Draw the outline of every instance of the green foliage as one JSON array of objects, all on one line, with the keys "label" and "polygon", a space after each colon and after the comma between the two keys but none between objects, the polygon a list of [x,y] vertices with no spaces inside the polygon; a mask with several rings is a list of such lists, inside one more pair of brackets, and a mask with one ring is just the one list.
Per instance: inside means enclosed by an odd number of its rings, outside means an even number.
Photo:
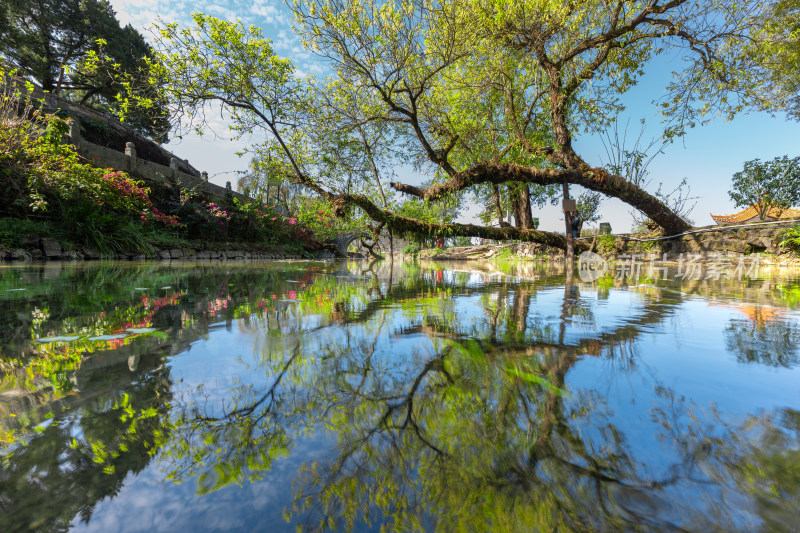
[{"label": "green foliage", "polygon": [[13,248],[19,247],[20,237],[30,234],[37,235],[40,237],[53,237],[56,233],[51,224],[45,221],[30,220],[13,218],[0,218],[0,247]]},{"label": "green foliage", "polygon": [[402,251],[403,254],[415,256],[418,255],[421,250],[421,246],[418,242],[414,242],[405,246]]},{"label": "green foliage", "polygon": [[101,256],[109,257],[121,252],[129,252],[145,254],[151,254],[155,252],[154,246],[148,241],[143,233],[142,225],[133,220],[88,202],[76,202],[63,205],[60,214],[62,229],[73,241],[98,252]]},{"label": "green foliage", "polygon": [[396,210],[396,214],[423,222],[430,223],[451,223],[458,215],[460,207],[456,200],[451,198],[449,201],[439,202],[433,202],[417,199],[407,200],[398,206]]},{"label": "green foliage", "polygon": [[315,198],[305,198],[298,202],[297,211],[297,221],[302,225],[310,229],[316,237],[322,240],[331,239],[340,234],[362,230],[366,227],[367,221],[363,216],[359,217],[351,216],[344,218],[335,217],[333,206],[326,200],[317,197]]},{"label": "green foliage", "polygon": [[194,25],[186,29],[174,23],[159,26],[156,38],[156,49],[151,57],[145,58],[151,93],[140,94],[130,84],[120,98],[123,112],[128,112],[134,107],[155,106],[159,101],[187,121],[183,125],[187,128],[202,129],[203,123],[194,123],[191,119],[205,115],[200,111],[211,100],[219,100],[229,113],[229,124],[235,134],[243,135],[258,130],[274,134],[294,123],[295,111],[305,103],[300,85],[294,80],[292,62],[274,55],[271,43],[257,27],[246,28],[239,22],[230,22],[196,12],[192,16]]},{"label": "green foliage", "polygon": [[451,246],[456,247],[466,247],[472,245],[472,240],[470,237],[462,236],[452,237],[450,241]]},{"label": "green foliage", "polygon": [[800,22],[800,0],[779,0],[771,3],[761,18],[761,25],[754,34],[755,38],[747,52],[763,70],[764,80],[762,85],[764,93],[768,96],[764,108],[786,110],[789,117],[800,120]]},{"label": "green foliage", "polygon": [[511,259],[513,255],[510,247],[506,247],[502,249],[494,256],[494,259],[501,260],[506,260],[506,261]]},{"label": "green foliage", "polygon": [[779,247],[786,248],[796,253],[800,253],[800,225],[796,224],[794,226],[783,231],[779,236],[780,240]]},{"label": "green foliage", "polygon": [[595,192],[586,192],[577,197],[576,205],[579,216],[582,218],[584,223],[591,223],[599,220],[600,218],[599,209],[603,200],[603,195]]},{"label": "green foliage", "polygon": [[[143,87],[142,78],[148,76],[142,59],[152,54],[143,36],[132,26],[121,27],[110,4],[103,0],[39,0],[31,2],[22,0],[8,0],[0,4],[0,55],[8,58],[20,68],[22,73],[33,78],[47,91],[102,111],[114,111],[116,107],[116,96],[125,85]],[[162,106],[154,100],[150,112],[139,108],[128,114],[126,122],[134,129],[159,141],[165,141],[169,125]]]},{"label": "green foliage", "polygon": [[597,236],[597,250],[601,255],[605,255],[614,252],[616,249],[616,236],[609,234],[604,235]]},{"label": "green foliage", "polygon": [[743,170],[734,174],[729,195],[737,207],[748,207],[755,204],[760,218],[764,219],[768,216],[777,218],[783,210],[800,203],[800,156],[789,160],[788,156],[782,156],[769,161],[762,162],[758,159],[745,162]]},{"label": "green foliage", "polygon": [[42,0],[31,2],[20,0],[11,0],[1,3],[0,8],[7,22],[0,27],[0,53],[10,59],[41,84],[44,89],[51,92],[58,89],[58,81],[66,69],[71,66],[90,49],[95,38],[107,35],[113,30],[114,16],[110,4],[96,0]]}]

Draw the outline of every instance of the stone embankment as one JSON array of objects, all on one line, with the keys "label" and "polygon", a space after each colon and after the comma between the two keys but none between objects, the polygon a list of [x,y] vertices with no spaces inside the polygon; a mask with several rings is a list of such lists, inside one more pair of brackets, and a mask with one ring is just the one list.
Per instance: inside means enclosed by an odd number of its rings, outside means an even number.
[{"label": "stone embankment", "polygon": [[[610,235],[598,237],[585,237],[580,239],[592,247],[592,251],[610,259],[634,255],[647,256],[656,256],[667,261],[679,261],[689,256],[698,261],[714,261],[721,255],[742,255],[754,253],[766,253],[770,263],[797,263],[797,259],[793,257],[788,249],[780,246],[784,231],[799,221],[793,220],[789,222],[753,224],[746,226],[712,226],[694,229],[686,234],[668,238],[643,235]],[[422,250],[418,256],[422,259],[451,260],[475,260],[504,258],[560,260],[565,255],[562,250],[535,243],[499,243],[476,246]]]},{"label": "stone embankment", "polygon": [[[124,260],[204,260],[215,261],[238,260],[270,260],[301,259],[328,260],[336,257],[333,251],[325,249],[312,253],[308,252],[300,253],[277,249],[267,249],[253,245],[249,246],[237,244],[223,245],[218,243],[206,244],[200,243],[190,247],[185,247],[160,250],[151,255],[128,252],[121,252],[114,255],[111,259]],[[12,249],[0,249],[0,262],[27,262],[47,260],[72,260],[76,261],[100,259],[101,255],[96,251],[89,249],[64,250],[56,239],[29,236],[21,239],[20,248]]]},{"label": "stone embankment", "polygon": [[562,250],[537,243],[522,242],[524,243],[502,243],[473,246],[445,248],[437,248],[421,250],[418,257],[422,259],[439,260],[476,260],[499,259],[519,259],[532,260],[536,259],[547,260],[563,260],[564,254]]},{"label": "stone embankment", "polygon": [[612,243],[598,239],[594,251],[606,256],[628,255],[638,253],[666,255],[667,260],[678,260],[681,255],[691,255],[702,260],[711,260],[722,255],[732,255],[758,253],[765,253],[777,256],[788,256],[790,251],[780,245],[783,233],[789,228],[797,224],[797,219],[785,222],[770,222],[745,225],[715,226],[696,228],[684,234],[669,238],[638,235],[618,235]]}]

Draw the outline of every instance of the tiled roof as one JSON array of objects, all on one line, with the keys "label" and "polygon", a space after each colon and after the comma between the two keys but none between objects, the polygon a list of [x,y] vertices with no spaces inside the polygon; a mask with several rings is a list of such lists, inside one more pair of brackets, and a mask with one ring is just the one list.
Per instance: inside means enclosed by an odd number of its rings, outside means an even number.
[{"label": "tiled roof", "polygon": [[[739,212],[731,215],[715,215],[711,214],[712,219],[718,224],[724,224],[741,223],[746,222],[754,218],[758,217],[758,206],[755,204]],[[774,219],[787,219],[800,217],[800,209],[783,209],[772,207],[766,214],[765,218]]]}]

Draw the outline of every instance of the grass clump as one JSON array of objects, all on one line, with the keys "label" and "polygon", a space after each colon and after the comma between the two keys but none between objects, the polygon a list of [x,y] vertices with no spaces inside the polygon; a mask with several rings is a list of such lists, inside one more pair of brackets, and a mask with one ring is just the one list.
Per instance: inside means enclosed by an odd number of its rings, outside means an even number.
[{"label": "grass clump", "polygon": [[37,235],[40,237],[56,237],[56,232],[49,222],[36,220],[20,219],[10,217],[0,218],[0,247],[5,248],[14,248],[19,247],[21,238],[26,235]]}]

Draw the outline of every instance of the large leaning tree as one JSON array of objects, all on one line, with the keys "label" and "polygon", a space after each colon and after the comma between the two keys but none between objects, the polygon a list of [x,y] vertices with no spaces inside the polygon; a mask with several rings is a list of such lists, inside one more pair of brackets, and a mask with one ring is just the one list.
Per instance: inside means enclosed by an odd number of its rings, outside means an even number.
[{"label": "large leaning tree", "polygon": [[[503,1],[357,0],[297,0],[293,5],[298,30],[308,49],[328,59],[333,76],[325,81],[295,78],[291,63],[274,55],[269,41],[256,29],[196,14],[194,28],[162,27],[152,72],[165,86],[165,97],[185,116],[202,121],[206,103],[221,103],[238,134],[263,129],[269,138],[258,150],[290,170],[295,180],[334,203],[341,213],[355,206],[377,222],[400,232],[528,240],[567,249],[566,237],[530,228],[530,195],[544,187],[577,185],[629,203],[672,235],[690,226],[656,197],[626,177],[586,161],[572,146],[575,135],[602,132],[623,107],[619,98],[644,76],[650,60],[660,54],[681,55],[680,69],[658,105],[666,118],[665,136],[674,137],[703,119],[720,113],[730,116],[748,106],[770,106],[770,95],[761,90],[766,74],[742,48],[752,46],[762,14],[761,1],[603,1],[569,2],[538,0]],[[470,192],[485,193],[505,186],[517,217],[517,227],[492,227],[467,224],[433,224],[397,215],[374,191],[384,191],[387,172],[373,168],[368,152],[376,147],[363,137],[363,128],[381,132],[380,144],[395,155],[382,162],[411,161],[434,179],[426,188],[393,182],[392,189],[428,201],[455,200]]]}]

